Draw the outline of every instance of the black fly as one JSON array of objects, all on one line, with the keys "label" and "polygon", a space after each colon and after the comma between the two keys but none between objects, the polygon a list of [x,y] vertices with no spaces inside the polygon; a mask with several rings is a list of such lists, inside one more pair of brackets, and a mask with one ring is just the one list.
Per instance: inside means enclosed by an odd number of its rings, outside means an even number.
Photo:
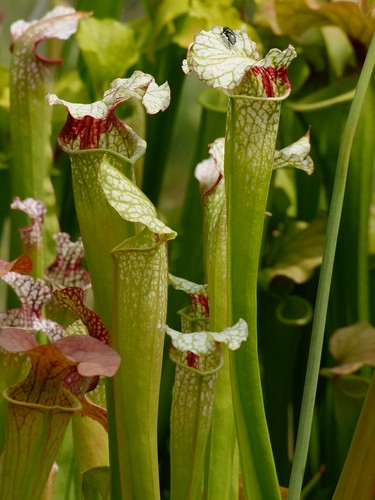
[{"label": "black fly", "polygon": [[222,31],[222,35],[224,35],[227,37],[228,41],[231,45],[234,45],[236,42],[236,36],[232,30],[229,27],[225,26]]}]

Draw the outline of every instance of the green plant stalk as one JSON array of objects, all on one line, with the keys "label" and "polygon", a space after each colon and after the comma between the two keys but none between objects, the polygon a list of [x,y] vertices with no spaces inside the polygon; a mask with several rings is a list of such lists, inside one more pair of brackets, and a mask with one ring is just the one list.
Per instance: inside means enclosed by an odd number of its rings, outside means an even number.
[{"label": "green plant stalk", "polygon": [[[76,210],[83,242],[96,304],[96,310],[111,333],[112,323],[113,281],[113,264],[110,251],[123,240],[133,233],[133,228],[131,224],[123,220],[108,203],[98,180],[98,170],[103,151],[90,152],[67,150],[70,155],[71,163],[73,188]],[[111,471],[111,492],[112,498],[118,498],[121,494],[118,466],[117,439],[115,425],[115,404],[113,392],[113,379],[106,378],[106,401],[108,413],[108,430]],[[114,165],[132,177],[132,167],[116,155],[107,153]]]},{"label": "green plant stalk", "polygon": [[[76,113],[76,105],[59,100],[56,95],[48,95],[50,104],[63,104],[67,109],[71,107],[73,115],[69,113],[67,121],[59,136],[60,147],[70,155],[72,171],[72,179],[75,205],[90,274],[96,305],[96,310],[111,333],[112,319],[113,287],[113,264],[110,251],[123,240],[134,234],[133,225],[123,220],[107,201],[98,178],[100,164],[103,156],[107,155],[116,169],[130,178],[134,178],[134,163],[144,154],[145,144],[132,130],[119,120],[113,119],[113,108],[107,107],[108,115],[103,117],[98,103],[94,103],[90,115]],[[106,395],[108,415],[108,426],[111,472],[111,496],[116,499],[121,496],[121,490],[119,473],[113,389],[113,380],[106,380]],[[117,98],[112,94],[114,105],[130,98],[123,94],[120,83],[119,93]],[[129,80],[121,81],[125,87]]]},{"label": "green plant stalk", "polygon": [[57,476],[54,479],[54,489],[59,492],[63,498],[79,498],[79,493],[81,490],[81,482],[78,476],[76,468],[75,458],[72,452],[73,447],[72,427],[70,423],[65,433],[64,438],[57,455],[55,459],[59,468]]},{"label": "green plant stalk", "polygon": [[[196,149],[191,167],[183,208],[178,228],[179,236],[174,242],[169,255],[169,268],[171,273],[177,276],[188,276],[193,282],[202,283],[206,281],[204,277],[204,264],[202,260],[203,248],[203,216],[200,195],[197,188],[197,181],[194,177],[194,170],[196,165],[207,152],[207,144],[220,135],[224,135],[225,125],[225,108],[223,113],[214,113],[202,106],[202,114],[197,139]],[[165,364],[163,368],[159,417],[159,440],[166,443],[169,435],[171,398],[174,379],[174,366],[165,355]],[[177,311],[183,307],[186,299],[182,294],[170,294],[168,301],[168,311]],[[170,327],[178,328],[178,324],[172,324],[172,317],[167,319]]]},{"label": "green plant stalk", "polygon": [[[27,374],[30,368],[30,364],[25,356],[18,356],[16,359],[14,355],[2,351],[0,354],[0,393],[2,394],[6,387],[23,379]],[[7,420],[7,403],[6,399],[2,397],[0,403],[0,420],[4,425]],[[2,453],[6,437],[6,426],[1,424],[0,431],[0,453]]]},{"label": "green plant stalk", "polygon": [[[114,110],[119,104],[135,97],[142,101],[149,113],[156,113],[169,105],[170,91],[167,82],[158,88],[152,76],[136,71],[130,79],[117,79],[112,82],[102,101],[97,101],[89,105],[72,104],[60,99],[52,93],[47,96],[49,103],[63,105],[69,113],[66,123],[59,135],[59,143],[62,149],[69,154],[71,161],[74,198],[80,229],[85,250],[98,312],[106,326],[110,328],[112,319],[113,265],[110,253],[112,249],[134,233],[133,225],[123,220],[107,201],[98,178],[101,161],[105,155],[115,168],[130,179],[134,180],[134,165],[145,152],[146,144],[132,129],[114,115]],[[148,107],[151,91],[153,107]]]},{"label": "green plant stalk", "polygon": [[[0,478],[0,498],[18,498],[28,500],[39,498],[44,488],[68,423],[75,410],[79,409],[79,403],[76,399],[76,405],[70,408],[46,407],[25,402],[10,402],[7,396],[8,402],[7,437],[4,453],[2,456]],[[20,453],[15,453],[16,449]]]},{"label": "green plant stalk", "polygon": [[82,489],[85,499],[90,500],[109,500],[110,496],[110,491],[109,478],[110,474],[109,467],[96,467],[86,470],[82,475]]},{"label": "green plant stalk", "polygon": [[[155,82],[151,76],[135,72],[132,78],[113,81],[110,87],[111,91],[104,94],[103,99],[88,106],[69,103],[52,94],[47,95],[50,105],[61,104],[69,111],[67,121],[59,136],[60,147],[70,155],[72,170],[72,177],[75,205],[91,278],[97,311],[110,332],[112,324],[112,310],[114,282],[111,254],[112,249],[134,233],[133,225],[122,219],[117,211],[109,204],[99,181],[99,170],[104,154],[110,159],[117,174],[134,179],[134,163],[144,154],[146,143],[132,129],[114,115],[114,108],[131,97],[137,96],[144,103],[148,111],[154,113],[169,106],[170,92],[167,83],[160,87],[150,85]],[[111,474],[111,498],[121,498],[121,489],[118,458],[115,405],[112,382],[106,382],[106,388]],[[147,102],[151,88],[153,92],[153,107],[147,107]],[[113,190],[118,194],[117,183]]]},{"label": "green plant stalk", "polygon": [[[75,469],[78,471],[79,483],[84,494],[84,498],[88,500],[95,500],[99,499],[98,492],[107,491],[107,496],[102,495],[104,500],[109,500],[110,496],[110,483],[111,479],[109,463],[109,458],[108,435],[105,429],[98,422],[87,416],[83,415],[74,415],[72,419],[72,425],[74,448]],[[89,492],[90,479],[96,481],[94,491]]]},{"label": "green plant stalk", "polygon": [[233,410],[231,386],[230,387],[229,351],[227,346],[221,346],[223,358],[223,368],[219,371],[216,383],[214,403],[210,433],[207,444],[205,465],[204,500],[214,500],[218,498],[225,500],[234,500],[238,498],[239,480],[239,464],[237,448],[237,437]]},{"label": "green plant stalk", "polygon": [[238,349],[240,345],[248,336],[247,324],[242,320],[232,327],[216,333],[205,331],[208,324],[208,302],[207,285],[199,286],[174,277],[170,277],[173,286],[179,287],[192,296],[192,302],[181,313],[182,334],[165,326],[166,331],[172,338],[172,345],[170,351],[170,357],[176,364],[176,380],[174,385],[171,418],[171,499],[177,500],[184,499],[198,500],[202,498],[202,487],[205,451],[210,429],[217,375],[223,364],[223,357],[217,342],[228,343],[229,348]]},{"label": "green plant stalk", "polygon": [[307,457],[319,371],[330,288],[337,240],[342,210],[349,161],[352,143],[367,89],[375,63],[375,36],[373,36],[370,45],[358,82],[356,92],[349,112],[340,147],[328,221],[323,259],[318,288],[308,363],[306,371],[306,379],[302,403],[295,453],[289,486],[288,500],[298,500],[300,496]]},{"label": "green plant stalk", "polygon": [[[184,363],[187,354],[183,352],[180,360],[175,359],[172,352],[171,357],[177,363],[171,415],[171,491],[170,496],[171,500],[199,500],[201,496],[201,491],[203,475],[204,453],[211,423],[212,408],[217,372],[221,368],[223,361],[222,356],[217,352],[203,357],[207,358],[199,369],[189,368]],[[203,369],[206,362],[207,370]]]},{"label": "green plant stalk", "polygon": [[160,499],[157,440],[157,421],[164,338],[157,326],[166,322],[168,275],[166,242],[161,239],[155,244],[155,235],[145,228],[142,232],[122,243],[112,251],[115,268],[112,344],[121,357],[122,363],[114,382],[114,389],[117,439],[122,499]]},{"label": "green plant stalk", "polygon": [[[52,164],[52,153],[50,143],[51,119],[52,111],[45,98],[46,93],[51,92],[56,64],[47,63],[36,58],[31,47],[21,39],[14,47],[10,75],[10,90],[11,94],[10,117],[12,152],[12,166],[10,170],[11,190],[13,194],[19,196],[22,200],[29,197],[39,200],[52,202],[48,206],[49,211],[44,230],[51,237],[53,228],[57,233],[59,229],[54,202],[53,187],[48,174]],[[11,252],[18,255],[20,251],[19,235],[17,228],[27,225],[27,217],[18,211],[11,210],[12,231]],[[33,260],[33,270],[32,275],[36,278],[44,278],[44,269],[46,265],[44,251],[41,249],[30,256]],[[53,213],[53,220],[49,218]]]},{"label": "green plant stalk", "polygon": [[[48,478],[59,447],[63,439],[65,430],[73,413],[80,409],[81,405],[76,397],[62,386],[63,377],[72,364],[71,360],[63,358],[55,346],[38,346],[34,337],[22,338],[21,348],[17,350],[18,337],[12,337],[12,353],[28,351],[30,358],[30,370],[26,378],[18,383],[7,387],[3,393],[8,405],[6,438],[4,451],[1,458],[0,475],[0,498],[21,498],[26,500],[40,497]],[[88,379],[86,384],[81,384],[83,392],[87,387]],[[18,331],[13,335],[24,335]],[[1,335],[3,343],[5,333]]]},{"label": "green plant stalk", "polygon": [[272,173],[277,130],[281,103],[279,98],[230,97],[225,146],[225,167],[226,197],[228,220],[228,266],[229,296],[231,323],[243,318],[248,324],[249,338],[237,352],[230,354],[232,389],[245,499],[280,499],[280,492],[265,415],[259,368],[257,344],[257,278],[261,243],[269,186]]},{"label": "green plant stalk", "polygon": [[[236,432],[233,409],[229,364],[229,351],[226,345],[221,346],[224,364],[217,377],[210,435],[207,445],[205,465],[204,499],[213,500],[220,498],[227,500],[238,498],[239,476],[239,468],[238,455],[236,451]],[[207,271],[210,302],[210,331],[220,331],[229,326],[228,309],[228,286],[226,269],[227,263],[227,220],[226,215],[224,178],[223,177],[213,190],[209,191],[204,198],[204,205],[206,206],[207,222]]]},{"label": "green plant stalk", "polygon": [[[206,95],[211,96],[213,91],[209,88],[208,91],[203,92],[199,99],[202,108],[199,129],[197,135],[197,143],[189,175],[189,179],[182,213],[180,221],[181,230],[179,232],[179,237],[175,242],[171,250],[170,263],[171,273],[180,276],[184,274],[190,279],[195,282],[203,282],[203,264],[202,260],[203,234],[203,221],[201,200],[197,188],[197,181],[194,177],[194,170],[197,164],[207,154],[207,144],[211,143],[217,137],[223,136],[225,131],[225,117],[226,105],[222,112],[216,112],[208,107]],[[181,304],[177,309],[184,307]]]},{"label": "green plant stalk", "polygon": [[27,353],[30,360],[31,368],[26,378],[20,382],[7,388],[3,393],[8,403],[8,411],[6,441],[0,469],[0,498],[39,499],[48,478],[69,421],[73,414],[82,408],[78,398],[82,398],[87,390],[93,377],[101,375],[113,375],[118,368],[121,360],[116,352],[96,339],[82,335],[67,336],[51,344],[39,345],[34,336],[21,330],[9,328],[2,331],[0,338],[1,348],[10,353]]},{"label": "green plant stalk", "polygon": [[[115,463],[120,462],[125,475],[131,476],[137,454],[131,454],[130,450],[135,449],[133,435],[126,436],[127,429],[137,429],[133,417],[124,421],[129,424],[121,434],[124,410],[129,411],[127,396],[132,395],[136,402],[135,407],[140,413],[141,431],[149,437],[145,446],[139,447],[139,458],[143,460],[142,465],[151,481],[147,483],[147,491],[156,491],[159,496],[157,468],[156,430],[162,359],[163,353],[163,343],[158,335],[160,319],[165,321],[167,293],[167,263],[165,244],[167,240],[176,237],[176,233],[161,222],[156,216],[155,208],[141,190],[116,168],[103,158],[100,169],[101,186],[108,202],[123,219],[136,223],[136,228],[140,228],[140,221],[149,228],[131,239],[125,241],[114,250],[115,269],[122,272],[116,275],[114,291],[114,328],[113,341],[120,353],[125,356],[130,353],[130,362],[123,370],[122,375],[125,392],[117,384],[116,415],[116,435],[121,446],[128,446],[124,449],[116,448]],[[138,479],[133,485],[130,478],[128,487],[129,491],[143,488]],[[116,470],[114,475],[111,470],[113,484],[120,481],[120,472]],[[132,385],[132,380],[139,374],[140,386]],[[118,288],[119,283],[129,293],[125,296],[122,289]],[[112,490],[112,498],[118,498],[122,491],[117,491],[117,497]],[[141,396],[138,400],[134,393],[138,388]],[[129,277],[122,269],[129,266]],[[120,332],[128,333],[128,336],[119,336]],[[143,359],[150,362],[144,366]],[[117,447],[117,440],[112,449]],[[163,260],[162,249],[165,253]]]},{"label": "green plant stalk", "polygon": [[87,470],[94,467],[101,467],[109,465],[108,448],[108,438],[107,433],[103,427],[96,421],[84,415],[74,415],[72,419],[72,426],[74,445],[74,450],[75,458],[78,470],[81,475]]},{"label": "green plant stalk", "polygon": [[[48,209],[44,226],[45,240],[47,244],[45,255],[41,251],[34,263],[33,276],[43,278],[45,265],[53,260],[54,246],[51,235],[59,231],[55,195],[50,176],[52,161],[52,151],[50,143],[52,111],[46,100],[46,94],[52,89],[55,69],[63,61],[47,59],[38,53],[38,43],[52,37],[66,39],[76,31],[78,21],[88,14],[78,13],[73,10],[64,13],[51,11],[48,16],[12,32],[12,59],[10,75],[10,123],[12,150],[11,187],[12,194],[24,199],[28,197],[43,201]],[[25,216],[16,212],[12,212],[12,234],[11,245],[12,251],[19,255],[18,235],[15,230],[24,225]]]},{"label": "green plant stalk", "polygon": [[[98,314],[109,330],[111,329],[112,317],[113,285],[113,264],[110,251],[125,239],[134,234],[132,224],[124,221],[108,203],[98,180],[98,170],[103,152],[97,150],[93,152],[79,152],[69,151],[71,161],[73,190],[76,210],[87,261]],[[117,168],[131,178],[133,174],[133,167],[107,153],[110,160]]]}]

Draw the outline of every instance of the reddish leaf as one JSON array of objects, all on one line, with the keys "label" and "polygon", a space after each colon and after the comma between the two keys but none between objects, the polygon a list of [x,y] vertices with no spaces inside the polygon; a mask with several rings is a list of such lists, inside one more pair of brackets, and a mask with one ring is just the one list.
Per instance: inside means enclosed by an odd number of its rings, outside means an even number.
[{"label": "reddish leaf", "polygon": [[10,328],[3,331],[0,335],[0,345],[3,350],[21,353],[25,352],[30,356],[31,367],[28,376],[21,382],[15,385],[11,386],[7,393],[9,397],[18,401],[51,406],[57,405],[70,407],[72,405],[66,399],[63,388],[62,383],[65,373],[69,367],[74,366],[74,362],[66,357],[52,344],[42,345],[38,345],[32,335],[17,329]]},{"label": "reddish leaf", "polygon": [[107,411],[102,407],[95,404],[86,396],[82,399],[81,404],[82,408],[78,413],[82,415],[85,415],[96,421],[101,424],[104,429],[108,432],[107,415]]},{"label": "reddish leaf", "polygon": [[0,260],[0,277],[2,277],[9,272],[13,271],[15,272],[28,274],[32,271],[32,262],[30,258],[26,255],[22,255],[14,260],[10,262]]},{"label": "reddish leaf", "polygon": [[14,353],[26,353],[30,356],[31,368],[26,379],[10,388],[8,396],[19,401],[47,405],[71,406],[71,402],[67,401],[64,387],[69,389],[76,397],[83,397],[92,377],[98,375],[113,376],[118,369],[121,361],[118,353],[108,346],[91,337],[77,336],[67,337],[51,344],[43,345],[38,345],[34,337],[30,334],[19,329],[10,328],[3,331],[0,335],[0,346],[3,350]]},{"label": "reddish leaf", "polygon": [[33,335],[28,333],[23,330],[15,328],[10,328],[3,330],[0,336],[0,347],[8,352],[15,353],[20,353],[28,351],[39,345],[37,341]]},{"label": "reddish leaf", "polygon": [[113,376],[119,367],[121,361],[119,355],[116,351],[97,339],[92,337],[78,336],[70,336],[57,341],[53,344],[68,358],[74,360],[77,364],[78,371],[82,376],[89,377],[97,375],[109,376]]},{"label": "reddish leaf", "polygon": [[85,325],[88,331],[90,336],[95,338],[108,345],[110,344],[109,332],[97,314],[84,305],[84,292],[82,288],[76,287],[67,287],[63,289],[54,291],[53,294],[56,299],[61,306],[71,310],[80,318]]}]

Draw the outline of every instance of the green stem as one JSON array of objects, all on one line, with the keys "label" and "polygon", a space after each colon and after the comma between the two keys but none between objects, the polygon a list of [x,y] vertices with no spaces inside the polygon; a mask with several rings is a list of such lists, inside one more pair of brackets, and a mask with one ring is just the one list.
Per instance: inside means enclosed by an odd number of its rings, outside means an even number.
[{"label": "green stem", "polygon": [[61,405],[47,406],[40,404],[14,399],[10,395],[12,387],[3,392],[8,403],[7,436],[0,469],[0,498],[20,498],[27,500],[39,498],[46,483],[59,447],[62,441],[66,428],[73,413],[80,407],[79,403],[72,395],[68,395],[68,403],[65,408]]},{"label": "green stem", "polygon": [[[102,155],[100,151],[76,153],[70,149],[73,188],[76,210],[86,254],[97,311],[111,333],[112,319],[113,285],[113,264],[110,252],[119,243],[133,233],[132,225],[122,219],[108,203],[104,195],[98,180],[98,168]],[[113,384],[113,379],[107,378],[106,383],[106,400],[108,416],[108,428],[111,480],[111,499],[121,498],[121,490],[116,427],[115,402]],[[119,162],[117,166],[132,176],[132,168],[124,162],[123,165]]]},{"label": "green stem", "polygon": [[[10,75],[10,120],[12,155],[12,165],[10,171],[11,192],[23,200],[29,197],[43,201],[48,209],[43,229],[47,245],[52,234],[59,231],[59,227],[56,211],[56,203],[54,191],[50,177],[52,154],[50,143],[52,110],[44,97],[52,88],[56,64],[46,62],[37,58],[33,51],[33,44],[35,40],[25,35],[14,45]],[[11,256],[18,256],[21,252],[18,228],[29,224],[29,220],[22,212],[11,210]],[[29,256],[33,258],[33,268],[32,275],[36,278],[44,278],[44,270],[48,261],[50,262],[54,254],[45,253],[43,248],[39,248]]]},{"label": "green stem", "polygon": [[281,498],[265,414],[259,368],[257,341],[257,280],[264,219],[273,164],[280,109],[281,99],[244,97],[240,96],[230,99],[230,109],[226,134],[225,159],[226,198],[228,218],[228,276],[229,288],[228,292],[232,323],[242,318],[248,323],[249,338],[236,353],[230,353],[231,374],[234,410],[235,414],[245,499],[274,499]]},{"label": "green stem", "polygon": [[155,244],[155,235],[145,228],[142,232],[118,245],[112,252],[115,266],[112,345],[122,357],[122,364],[114,380],[114,394],[118,453],[122,498],[127,499],[148,499],[157,500],[160,496],[157,441],[157,419],[164,339],[158,328],[159,324],[165,324],[166,317],[168,277],[166,243],[161,240]]},{"label": "green stem", "polygon": [[330,289],[337,240],[342,210],[349,161],[352,143],[368,85],[375,62],[375,36],[373,36],[365,62],[361,72],[356,91],[348,116],[341,143],[338,159],[334,186],[327,228],[327,234],[317,295],[309,357],[307,366],[305,387],[303,396],[297,440],[289,487],[288,500],[298,500],[300,496],[307,457],[318,378]]},{"label": "green stem", "polygon": [[118,454],[118,447],[116,427],[115,402],[114,393],[114,386],[113,378],[106,378],[106,403],[107,411],[108,433],[109,460],[110,466],[110,496],[111,500],[115,500],[121,497],[121,489],[120,468]]},{"label": "green stem", "polygon": [[[223,359],[219,358],[218,365],[206,374],[177,363],[171,415],[171,500],[197,500],[202,497],[201,490],[204,460],[204,452],[210,428],[213,402],[217,372],[222,367]],[[217,358],[216,353],[212,357]]]},{"label": "green stem", "polygon": [[[218,498],[225,500],[232,500],[238,498],[239,476],[239,463],[236,443],[237,439],[233,409],[229,362],[229,349],[222,344],[221,348],[225,364],[218,374],[216,385],[210,434],[206,451],[204,493],[204,500],[214,500]],[[217,185],[210,191],[206,195],[203,202],[206,209],[207,219],[207,272],[210,302],[210,331],[220,331],[229,326],[228,311],[228,283],[226,270],[227,262],[227,227],[224,176]]]},{"label": "green stem", "polygon": [[238,499],[239,477],[239,464],[237,448],[236,444],[237,440],[233,409],[231,389],[230,384],[229,354],[227,346],[221,346],[224,362],[223,368],[219,371],[215,389],[215,394],[211,426],[210,435],[207,443],[205,467],[204,500],[215,500],[220,497],[223,500],[233,500]]}]

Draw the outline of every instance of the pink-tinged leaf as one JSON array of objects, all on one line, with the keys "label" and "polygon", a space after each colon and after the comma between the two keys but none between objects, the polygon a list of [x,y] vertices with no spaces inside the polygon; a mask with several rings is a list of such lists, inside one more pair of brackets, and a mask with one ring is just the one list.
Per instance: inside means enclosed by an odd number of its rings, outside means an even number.
[{"label": "pink-tinged leaf", "polygon": [[34,53],[37,58],[45,62],[56,63],[61,63],[61,60],[49,60],[37,52],[36,47],[42,41],[51,38],[58,38],[62,40],[68,39],[77,29],[79,20],[88,17],[92,13],[80,12],[76,12],[74,8],[59,6],[49,12],[41,19],[30,22],[26,22],[22,20],[17,21],[11,25],[11,35],[12,33],[11,49],[19,41],[34,48]]},{"label": "pink-tinged leaf", "polygon": [[14,260],[10,262],[0,260],[0,277],[2,277],[9,272],[14,271],[12,272],[24,273],[26,274],[32,272],[32,262],[29,257],[25,255],[21,255],[21,256]]},{"label": "pink-tinged leaf", "polygon": [[[9,388],[7,395],[14,400],[48,406],[58,405],[64,407],[70,406],[66,399],[65,390],[63,389],[62,382],[68,368],[75,365],[73,361],[67,358],[52,344],[31,346],[32,340],[32,335],[21,331],[17,329],[6,329],[0,335],[0,345],[2,349],[6,350],[7,345],[11,344],[14,353],[18,343],[19,347],[18,353],[25,352],[30,356],[31,367],[28,376],[21,382]],[[9,337],[13,337],[12,341]]]},{"label": "pink-tinged leaf", "polygon": [[48,266],[45,272],[46,278],[54,284],[58,286],[76,286],[84,288],[90,284],[89,272],[81,266],[84,253],[84,248],[80,237],[76,242],[71,242],[69,234],[60,232],[53,236],[56,242],[56,258],[54,262]]},{"label": "pink-tinged leaf", "polygon": [[67,287],[63,289],[54,291],[53,294],[57,301],[61,306],[71,310],[82,320],[88,331],[90,336],[95,338],[108,345],[110,344],[109,332],[97,314],[85,306],[84,301],[84,291],[78,287]]},{"label": "pink-tinged leaf", "polygon": [[[60,397],[63,390],[62,383],[66,387],[75,387],[75,394],[82,391],[82,383],[87,388],[91,377],[99,375],[106,376],[113,376],[119,368],[121,360],[117,352],[110,347],[91,337],[76,336],[63,338],[51,344],[39,345],[32,335],[17,328],[9,328],[0,333],[0,346],[3,350],[14,353],[26,353],[30,356],[31,366],[29,374],[25,380],[12,387],[11,397],[20,401],[46,405],[56,405],[56,398]],[[76,372],[79,377],[74,377]]]},{"label": "pink-tinged leaf", "polygon": [[38,343],[34,336],[28,333],[23,330],[15,328],[10,328],[3,331],[0,336],[0,347],[4,350],[11,353],[21,353],[26,352],[31,349],[38,347]]},{"label": "pink-tinged leaf", "polygon": [[32,221],[32,224],[23,228],[19,229],[20,236],[23,244],[26,248],[40,248],[43,243],[43,237],[42,228],[46,212],[46,208],[43,202],[32,198],[27,198],[22,201],[19,197],[15,197],[10,207],[15,210],[20,210],[29,216]]},{"label": "pink-tinged leaf", "polygon": [[30,276],[24,275],[14,272],[9,272],[1,278],[14,289],[21,303],[21,307],[0,313],[0,326],[10,326],[22,328],[33,332],[42,331],[46,333],[51,340],[56,340],[64,336],[64,329],[57,323],[42,317],[41,309],[51,297],[50,291],[45,282],[39,279],[35,280]]},{"label": "pink-tinged leaf", "polygon": [[[8,405],[8,413],[5,448],[3,454],[3,465],[0,469],[0,498],[39,498],[49,474],[63,436],[72,414],[81,408],[79,401],[83,396],[93,377],[104,375],[112,376],[117,370],[120,364],[120,357],[113,349],[90,337],[69,337],[52,344],[38,345],[33,336],[17,329],[7,329],[0,334],[0,348],[6,351],[26,353],[30,360],[31,367],[26,379],[7,388],[4,392]],[[22,471],[22,480],[19,479]]]},{"label": "pink-tinged leaf", "polygon": [[[73,413],[80,408],[79,400],[63,386],[62,382],[65,374],[69,368],[74,367],[74,363],[65,357],[52,345],[44,345],[28,349],[21,347],[21,352],[26,352],[31,364],[30,370],[26,378],[22,381],[6,388],[3,394],[7,402],[6,440],[2,458],[2,466],[0,470],[0,498],[40,498],[68,424]],[[16,337],[23,334],[6,331],[5,335],[12,335]],[[2,341],[4,331],[0,336],[0,346]],[[30,335],[23,332],[24,337]]]},{"label": "pink-tinged leaf", "polygon": [[77,336],[72,336],[59,340],[53,344],[68,358],[74,360],[77,364],[77,369],[80,374],[85,377],[91,377],[96,375],[100,375],[110,377],[114,375],[119,368],[121,360],[119,355],[115,350],[93,337]]}]

